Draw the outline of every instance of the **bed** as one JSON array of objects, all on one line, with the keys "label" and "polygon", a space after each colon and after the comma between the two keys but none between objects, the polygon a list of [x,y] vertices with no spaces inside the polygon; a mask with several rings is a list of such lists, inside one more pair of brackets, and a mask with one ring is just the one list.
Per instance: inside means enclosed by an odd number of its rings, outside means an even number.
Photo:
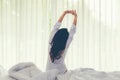
[{"label": "bed", "polygon": [[0,66],[0,80],[120,80],[120,71],[108,72],[101,71],[97,71],[91,68],[79,68],[74,70],[70,70],[64,74],[59,74],[59,71],[57,70],[56,69],[45,72],[43,72],[36,67],[33,63],[20,63],[16,65],[11,68],[8,71],[4,69]]}]

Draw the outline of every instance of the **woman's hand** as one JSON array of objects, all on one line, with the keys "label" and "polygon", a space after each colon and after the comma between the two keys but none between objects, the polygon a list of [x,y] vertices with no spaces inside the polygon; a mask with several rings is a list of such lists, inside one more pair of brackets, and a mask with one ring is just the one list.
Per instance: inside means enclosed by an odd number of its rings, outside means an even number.
[{"label": "woman's hand", "polygon": [[76,25],[77,23],[77,15],[76,10],[71,10],[70,14],[71,12],[72,16],[73,14],[74,16],[73,24]]},{"label": "woman's hand", "polygon": [[76,17],[77,17],[77,15],[76,10],[71,10],[70,13]]},{"label": "woman's hand", "polygon": [[58,20],[58,22],[60,22],[61,23],[63,19],[66,14],[70,14],[74,15],[75,18],[73,23],[76,25],[77,21],[77,15],[76,10],[65,10]]},{"label": "woman's hand", "polygon": [[77,10],[67,10],[63,12],[65,13],[63,14],[68,14],[69,13],[75,16],[77,16],[76,11]]},{"label": "woman's hand", "polygon": [[66,14],[71,13],[71,10],[67,10],[63,12],[63,13],[58,20],[58,22],[60,22],[61,23],[63,19]]},{"label": "woman's hand", "polygon": [[64,14],[71,13],[71,10],[67,10],[63,12],[66,13]]}]

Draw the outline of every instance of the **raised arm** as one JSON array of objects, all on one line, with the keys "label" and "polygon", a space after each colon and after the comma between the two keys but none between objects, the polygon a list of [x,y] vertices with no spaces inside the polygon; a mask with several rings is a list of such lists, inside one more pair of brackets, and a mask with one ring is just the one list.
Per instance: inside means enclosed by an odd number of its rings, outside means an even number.
[{"label": "raised arm", "polygon": [[52,39],[57,31],[59,30],[59,26],[60,27],[65,15],[68,13],[70,13],[70,10],[65,10],[67,11],[64,11],[60,17],[57,22],[54,26],[51,33],[49,41],[50,44],[52,40]]},{"label": "raised arm", "polygon": [[76,27],[77,21],[77,15],[74,15],[74,19],[73,23]]},{"label": "raised arm", "polygon": [[74,14],[74,17],[73,23],[76,27],[77,21],[77,15],[76,10],[72,10],[71,13],[73,16]]},{"label": "raised arm", "polygon": [[68,13],[70,13],[70,10],[67,10],[63,12],[63,13],[58,20],[59,23],[60,21],[60,24],[63,20],[64,16]]},{"label": "raised arm", "polygon": [[69,35],[68,42],[67,40],[66,48],[68,48],[71,42],[76,31],[77,18],[77,15],[76,10],[71,10],[71,12],[70,13],[74,16],[73,23],[70,30]]}]

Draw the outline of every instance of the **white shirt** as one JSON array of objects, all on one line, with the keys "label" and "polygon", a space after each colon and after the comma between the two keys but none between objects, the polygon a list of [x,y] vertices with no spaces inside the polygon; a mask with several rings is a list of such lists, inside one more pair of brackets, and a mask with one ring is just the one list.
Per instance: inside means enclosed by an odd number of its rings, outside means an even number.
[{"label": "white shirt", "polygon": [[[57,60],[56,58],[53,63],[52,60],[51,62],[50,55],[48,57],[47,66],[46,70],[56,69],[60,70],[60,73],[64,73],[67,69],[64,62],[65,56],[69,47],[70,44],[73,39],[73,37],[76,31],[76,27],[73,23],[69,32],[69,36],[67,41],[65,49],[61,57],[59,57],[61,58]],[[49,50],[48,50],[50,53],[51,45],[50,44],[55,34],[59,29],[61,25],[60,21],[59,23],[58,21],[54,26],[50,37],[49,44]]]}]

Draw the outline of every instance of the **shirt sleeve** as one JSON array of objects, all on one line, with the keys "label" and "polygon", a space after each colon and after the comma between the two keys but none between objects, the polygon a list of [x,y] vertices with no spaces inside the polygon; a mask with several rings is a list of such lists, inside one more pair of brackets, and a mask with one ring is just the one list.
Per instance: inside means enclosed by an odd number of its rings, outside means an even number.
[{"label": "shirt sleeve", "polygon": [[69,37],[73,38],[74,35],[76,31],[76,26],[73,24],[71,27],[69,34]]},{"label": "shirt sleeve", "polygon": [[73,39],[73,37],[76,32],[76,27],[73,23],[72,25],[69,33],[69,36],[66,44],[66,48],[68,48],[70,44]]},{"label": "shirt sleeve", "polygon": [[63,56],[63,58],[65,58],[67,51],[70,45],[72,40],[73,40],[74,35],[76,32],[76,27],[73,23],[69,32],[69,35],[66,45]]},{"label": "shirt sleeve", "polygon": [[61,25],[60,21],[59,23],[58,21],[54,26],[50,35],[49,44],[50,44],[55,34],[59,29]]}]

